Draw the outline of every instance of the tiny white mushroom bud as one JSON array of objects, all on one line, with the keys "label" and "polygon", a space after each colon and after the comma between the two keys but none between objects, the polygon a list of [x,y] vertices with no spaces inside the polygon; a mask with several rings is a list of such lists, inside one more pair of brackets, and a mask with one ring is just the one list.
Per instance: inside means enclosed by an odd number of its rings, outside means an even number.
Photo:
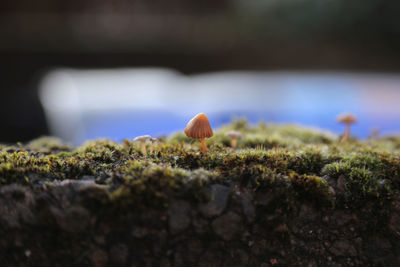
[{"label": "tiny white mushroom bud", "polygon": [[150,139],[152,137],[149,135],[142,135],[144,136],[139,136],[133,139],[134,142],[139,141],[141,142],[141,151],[144,156],[147,156],[146,145],[146,140]]}]

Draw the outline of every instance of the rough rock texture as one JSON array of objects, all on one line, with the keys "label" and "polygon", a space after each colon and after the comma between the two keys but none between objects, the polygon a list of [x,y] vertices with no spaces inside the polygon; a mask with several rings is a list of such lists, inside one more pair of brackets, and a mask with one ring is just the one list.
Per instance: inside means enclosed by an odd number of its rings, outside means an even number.
[{"label": "rough rock texture", "polygon": [[184,230],[189,226],[191,221],[190,216],[191,207],[189,203],[184,201],[177,201],[173,203],[170,206],[168,214],[169,218],[169,228],[171,233],[178,233]]},{"label": "rough rock texture", "polygon": [[[291,148],[288,139],[278,141],[265,138],[263,144],[272,145],[276,143],[289,147],[281,150],[273,148],[255,148],[260,136],[243,140],[242,150],[233,151],[223,145],[230,141],[216,131],[216,141],[207,155],[200,154],[196,145],[172,141],[163,142],[156,147],[157,152],[144,157],[136,146],[127,140],[122,144],[105,140],[95,141],[72,151],[31,150],[25,147],[9,146],[0,147],[0,266],[208,266],[400,266],[400,160],[398,155],[399,141],[383,140],[373,145],[356,142],[343,144],[319,135],[283,128],[281,135],[289,133],[297,138]],[[309,142],[317,142],[319,146],[299,143],[300,137]],[[252,132],[269,130],[262,124],[259,129],[247,129]]]},{"label": "rough rock texture", "polygon": [[208,190],[207,191],[207,196],[212,200],[207,203],[200,206],[200,209],[202,213],[205,217],[211,217],[219,215],[223,212],[227,204],[229,191],[229,187],[221,185],[215,184],[217,185],[212,185],[210,189]]},{"label": "rough rock texture", "polygon": [[[279,214],[279,207],[253,203],[246,194],[237,195],[230,189],[228,196],[228,204],[219,214],[212,217],[204,216],[202,208],[185,200],[175,199],[166,210],[147,209],[119,211],[111,202],[105,203],[95,198],[87,199],[87,195],[99,195],[98,190],[106,190],[95,185],[82,189],[75,187],[71,188],[72,192],[60,191],[58,186],[50,186],[43,192],[37,192],[25,186],[10,185],[2,187],[0,191],[1,211],[0,215],[1,223],[0,260],[3,266],[145,266],[151,265],[164,266],[268,266],[278,264],[286,266],[361,266],[365,264],[396,266],[399,261],[399,250],[398,223],[399,213],[394,213],[389,220],[387,229],[384,225],[371,226],[371,222],[345,210],[320,209],[312,202],[293,207],[289,215]],[[274,193],[270,192],[257,193],[258,200]],[[277,199],[272,198],[271,203]]]},{"label": "rough rock texture", "polygon": [[212,228],[216,234],[222,238],[223,239],[228,241],[233,239],[242,229],[242,220],[240,216],[232,212],[229,212],[215,219],[212,223]]}]

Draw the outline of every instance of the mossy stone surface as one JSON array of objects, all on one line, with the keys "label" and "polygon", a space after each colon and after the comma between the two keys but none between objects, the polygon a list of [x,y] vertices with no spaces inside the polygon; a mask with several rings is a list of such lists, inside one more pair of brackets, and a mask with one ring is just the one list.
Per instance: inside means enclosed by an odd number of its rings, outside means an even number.
[{"label": "mossy stone surface", "polygon": [[[214,137],[208,140],[209,153],[203,154],[199,143],[179,133],[161,139],[152,154],[142,155],[138,144],[126,140],[119,142],[104,139],[90,141],[75,149],[54,138],[42,138],[26,144],[0,145],[0,266],[7,266],[262,266],[377,266],[381,265],[398,266],[400,262],[400,156],[400,138],[393,137],[362,141],[354,139],[344,143],[332,133],[291,125],[275,125],[262,122],[254,127],[242,119],[216,130]],[[231,130],[242,132],[244,136],[239,142],[236,150],[231,149],[225,133]]]}]

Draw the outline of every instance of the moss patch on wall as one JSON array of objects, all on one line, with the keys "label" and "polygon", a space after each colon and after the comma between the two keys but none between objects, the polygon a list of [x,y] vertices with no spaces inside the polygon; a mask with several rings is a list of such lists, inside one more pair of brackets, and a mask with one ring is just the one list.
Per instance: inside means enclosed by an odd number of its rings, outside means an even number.
[{"label": "moss patch on wall", "polygon": [[[163,139],[155,145],[155,151],[147,156],[142,155],[138,144],[127,140],[120,143],[104,139],[90,141],[75,149],[54,138],[41,138],[26,144],[0,146],[0,232],[4,237],[0,244],[0,262],[10,266],[22,261],[29,265],[42,264],[52,266],[56,262],[61,265],[126,266],[152,264],[167,266],[210,265],[259,266],[300,264],[305,266],[332,265],[399,264],[400,210],[399,194],[400,184],[400,139],[394,137],[362,141],[353,139],[343,144],[335,134],[291,125],[278,125],[262,123],[251,127],[245,120],[238,120],[215,131],[215,136],[209,140],[209,154],[202,154],[199,142],[178,133]],[[231,149],[225,133],[231,130],[241,131],[244,135],[236,150]]]}]

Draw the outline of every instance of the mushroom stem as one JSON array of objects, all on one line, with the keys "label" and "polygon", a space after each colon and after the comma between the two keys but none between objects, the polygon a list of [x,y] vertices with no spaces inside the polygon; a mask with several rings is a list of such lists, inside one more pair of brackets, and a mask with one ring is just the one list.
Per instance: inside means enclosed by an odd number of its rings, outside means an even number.
[{"label": "mushroom stem", "polygon": [[154,150],[154,142],[151,142],[150,150],[150,154],[152,154]]},{"label": "mushroom stem", "polygon": [[207,147],[206,143],[205,138],[201,138],[201,142],[202,148],[204,153],[207,153]]},{"label": "mushroom stem", "polygon": [[235,149],[237,146],[237,139],[235,138],[231,138],[230,141],[230,146]]},{"label": "mushroom stem", "polygon": [[346,123],[346,126],[343,138],[344,141],[347,141],[350,137],[351,129],[351,125],[350,123]]},{"label": "mushroom stem", "polygon": [[146,143],[145,139],[144,141],[141,141],[141,151],[144,156],[147,156],[146,145],[145,141]]}]

